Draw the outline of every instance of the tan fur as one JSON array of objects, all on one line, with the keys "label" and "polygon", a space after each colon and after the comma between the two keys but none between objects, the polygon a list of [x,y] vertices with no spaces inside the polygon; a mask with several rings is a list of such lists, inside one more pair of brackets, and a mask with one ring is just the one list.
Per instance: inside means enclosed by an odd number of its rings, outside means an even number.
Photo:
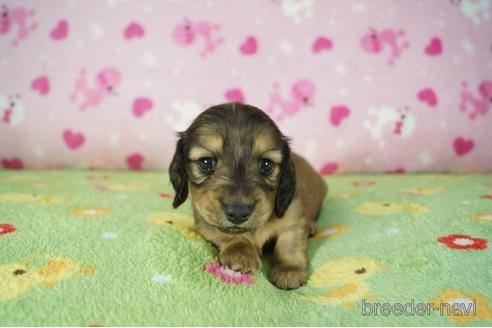
[{"label": "tan fur", "polygon": [[[188,163],[189,185],[197,230],[205,238],[217,246],[219,253],[219,261],[237,271],[250,272],[259,269],[261,262],[261,251],[267,241],[275,239],[274,262],[269,273],[269,278],[275,286],[284,289],[291,289],[301,287],[307,280],[306,268],[307,264],[306,249],[309,232],[313,228],[327,191],[326,184],[306,160],[297,154],[291,153],[288,160],[295,166],[295,193],[282,218],[276,216],[274,209],[283,160],[282,138],[274,124],[264,114],[260,113],[261,122],[250,124],[234,121],[244,119],[233,112],[239,110],[252,110],[247,106],[238,104],[213,112],[218,117],[226,117],[226,124],[214,125],[214,120],[207,120],[207,113],[198,117],[186,133],[186,139],[189,143]],[[246,222],[236,225],[228,221],[222,207],[224,203],[230,202],[254,204],[254,210]],[[215,157],[217,162],[214,172],[208,176],[201,172],[196,162],[200,156]],[[267,158],[275,162],[273,172],[267,176],[261,176],[257,174],[258,161],[262,158]],[[245,171],[238,175],[233,171],[241,167]]]}]

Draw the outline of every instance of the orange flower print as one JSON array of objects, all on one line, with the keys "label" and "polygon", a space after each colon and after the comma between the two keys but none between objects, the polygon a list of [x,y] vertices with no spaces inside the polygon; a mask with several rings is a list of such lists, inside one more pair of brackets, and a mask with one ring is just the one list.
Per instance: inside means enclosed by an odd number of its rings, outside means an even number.
[{"label": "orange flower print", "polygon": [[474,220],[476,220],[480,222],[492,223],[492,213],[478,213],[472,216],[473,221]]},{"label": "orange flower print", "polygon": [[312,238],[316,240],[323,239],[331,239],[347,231],[349,229],[344,225],[334,225],[330,226],[318,227],[318,233]]},{"label": "orange flower print", "polygon": [[492,311],[489,305],[486,297],[478,293],[469,293],[458,290],[450,289],[445,289],[434,299],[429,302],[435,307],[439,307],[443,314],[447,316],[450,320],[456,321],[463,324],[475,320],[483,320],[492,319]]}]

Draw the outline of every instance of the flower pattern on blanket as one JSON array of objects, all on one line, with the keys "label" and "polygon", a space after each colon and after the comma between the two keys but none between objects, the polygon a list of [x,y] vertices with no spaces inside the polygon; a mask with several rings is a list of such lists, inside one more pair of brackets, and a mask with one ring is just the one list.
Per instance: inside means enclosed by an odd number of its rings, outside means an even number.
[{"label": "flower pattern on blanket", "polygon": [[465,292],[454,289],[446,289],[429,302],[435,305],[439,304],[442,308],[442,313],[450,320],[456,321],[462,324],[477,320],[483,320],[492,319],[492,308],[490,307],[488,299],[483,295],[479,293]]},{"label": "flower pattern on blanket", "polygon": [[460,250],[467,249],[483,250],[487,248],[489,242],[485,239],[472,237],[467,235],[459,234],[451,234],[453,235],[443,236],[436,239],[441,243],[447,246],[448,248]]},{"label": "flower pattern on blanket", "polygon": [[16,230],[15,226],[11,224],[5,223],[0,223],[0,236],[3,235],[15,232]]},{"label": "flower pattern on blanket", "polygon": [[234,284],[255,284],[255,280],[252,278],[250,273],[242,273],[238,271],[234,271],[229,267],[216,262],[212,263],[205,264],[204,271],[209,273],[213,275],[222,281],[227,283]]},{"label": "flower pattern on blanket", "polygon": [[472,217],[473,220],[476,220],[480,222],[488,223],[492,223],[492,213],[476,213],[478,214],[474,214]]},{"label": "flower pattern on blanket", "polygon": [[339,225],[327,226],[319,227],[317,228],[318,232],[317,233],[313,238],[314,240],[323,239],[331,239],[336,237],[348,231],[348,227],[345,225],[337,224]]}]

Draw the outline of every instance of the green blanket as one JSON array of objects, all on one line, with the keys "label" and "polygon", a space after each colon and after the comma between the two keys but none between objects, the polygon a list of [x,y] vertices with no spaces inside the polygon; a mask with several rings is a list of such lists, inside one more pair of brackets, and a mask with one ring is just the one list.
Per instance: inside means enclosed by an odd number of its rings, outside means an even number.
[{"label": "green blanket", "polygon": [[269,259],[266,255],[261,270],[251,275],[243,275],[216,264],[216,250],[194,231],[190,201],[175,211],[171,206],[173,191],[165,172],[76,171],[0,171],[0,325],[75,325],[79,326],[140,325],[391,325],[492,325],[492,259],[489,242],[492,236],[492,175],[347,175],[326,177],[330,188],[318,224],[318,234],[309,241],[309,282],[295,291],[283,291],[272,286],[267,279]]}]

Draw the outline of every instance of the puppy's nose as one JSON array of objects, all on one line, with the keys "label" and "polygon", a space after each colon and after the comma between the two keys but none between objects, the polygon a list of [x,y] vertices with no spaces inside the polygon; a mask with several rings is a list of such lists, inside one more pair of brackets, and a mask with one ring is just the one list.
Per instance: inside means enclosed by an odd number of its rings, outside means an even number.
[{"label": "puppy's nose", "polygon": [[233,203],[229,204],[225,204],[223,205],[224,211],[229,221],[235,224],[239,224],[247,220],[248,218],[251,214],[253,209],[253,205],[246,204],[240,203]]}]

